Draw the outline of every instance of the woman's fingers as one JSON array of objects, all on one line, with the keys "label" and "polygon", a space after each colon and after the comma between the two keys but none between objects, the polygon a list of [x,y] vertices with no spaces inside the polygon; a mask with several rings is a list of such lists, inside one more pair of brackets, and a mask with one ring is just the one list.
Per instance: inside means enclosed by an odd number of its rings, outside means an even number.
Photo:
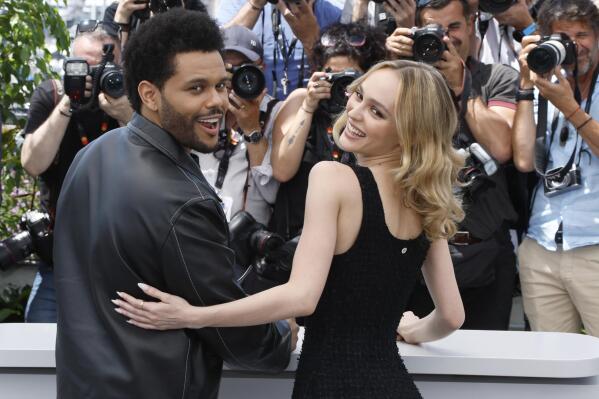
[{"label": "woman's fingers", "polygon": [[162,330],[162,328],[159,328],[151,324],[149,324],[137,321],[134,319],[130,319],[126,321],[128,322],[127,323],[131,324],[144,329],[157,330]]},{"label": "woman's fingers", "polygon": [[146,294],[150,296],[158,299],[163,302],[167,302],[170,295],[151,286],[143,283],[138,283],[138,285],[144,292]]}]

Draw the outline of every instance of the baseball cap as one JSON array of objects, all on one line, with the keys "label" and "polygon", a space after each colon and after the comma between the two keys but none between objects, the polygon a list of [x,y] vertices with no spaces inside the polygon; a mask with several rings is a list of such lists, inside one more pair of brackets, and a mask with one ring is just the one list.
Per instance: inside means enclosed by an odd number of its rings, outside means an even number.
[{"label": "baseball cap", "polygon": [[252,31],[245,27],[237,25],[233,25],[223,30],[224,42],[224,51],[236,51],[242,54],[251,61],[254,62],[263,57],[263,48],[257,35]]}]

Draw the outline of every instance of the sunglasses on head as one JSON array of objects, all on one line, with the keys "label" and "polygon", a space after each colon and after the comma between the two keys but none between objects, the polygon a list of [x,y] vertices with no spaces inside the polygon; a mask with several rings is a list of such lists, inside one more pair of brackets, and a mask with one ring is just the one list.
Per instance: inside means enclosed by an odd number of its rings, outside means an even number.
[{"label": "sunglasses on head", "polygon": [[348,44],[353,47],[359,47],[363,46],[366,42],[366,36],[360,33],[354,34],[350,34],[346,33],[344,39],[338,38],[333,37],[326,32],[321,38],[320,42],[322,46],[327,47],[332,47],[341,42],[344,41]]},{"label": "sunglasses on head", "polygon": [[85,20],[76,25],[76,35],[79,35],[80,33],[91,32],[95,31],[98,27],[104,25],[103,21],[94,20],[90,19],[89,20]]}]

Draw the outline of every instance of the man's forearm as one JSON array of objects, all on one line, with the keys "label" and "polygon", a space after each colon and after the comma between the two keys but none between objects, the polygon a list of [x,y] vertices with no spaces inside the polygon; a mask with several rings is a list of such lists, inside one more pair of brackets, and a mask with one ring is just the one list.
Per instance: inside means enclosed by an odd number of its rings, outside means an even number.
[{"label": "man's forearm", "polygon": [[223,28],[227,28],[234,25],[238,25],[243,26],[249,29],[253,29],[266,3],[266,0],[248,0],[240,9],[239,11],[231,20],[224,24]]},{"label": "man's forearm", "polygon": [[70,121],[70,112],[63,98],[55,108],[46,121],[37,129],[32,133],[26,136],[21,152],[21,162],[25,170],[32,176],[37,176],[46,171],[53,161],[58,151],[67,128]]},{"label": "man's forearm", "polygon": [[480,98],[468,100],[467,111],[465,117],[467,123],[477,142],[489,151],[490,155],[500,163],[504,163],[511,159],[511,127],[503,117],[487,107]]},{"label": "man's forearm", "polygon": [[536,130],[536,126],[533,113],[534,109],[533,101],[520,101],[518,104],[512,130],[512,140],[513,158],[514,164],[519,171],[524,172],[529,172],[534,170],[534,158]]}]

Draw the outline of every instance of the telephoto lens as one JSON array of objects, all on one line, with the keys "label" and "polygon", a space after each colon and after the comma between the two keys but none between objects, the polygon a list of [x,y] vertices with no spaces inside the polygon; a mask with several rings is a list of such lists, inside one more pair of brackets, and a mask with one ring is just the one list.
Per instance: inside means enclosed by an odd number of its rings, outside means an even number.
[{"label": "telephoto lens", "polygon": [[530,51],[527,57],[527,63],[530,69],[535,73],[544,74],[550,72],[559,65],[570,65],[574,63],[576,58],[576,48],[574,42],[571,41],[568,36],[563,34],[555,34],[548,37],[542,37],[537,47]]},{"label": "telephoto lens", "polygon": [[414,42],[413,45],[414,60],[428,63],[433,63],[441,59],[443,53],[446,49],[446,46],[443,40],[445,33],[442,27],[437,24],[430,24],[418,29],[414,29],[412,36]]},{"label": "telephoto lens", "polygon": [[245,64],[241,66],[232,68],[233,75],[231,81],[232,87],[236,95],[244,99],[253,99],[259,96],[265,88],[266,84],[264,75],[261,69],[254,65],[250,64]]}]

